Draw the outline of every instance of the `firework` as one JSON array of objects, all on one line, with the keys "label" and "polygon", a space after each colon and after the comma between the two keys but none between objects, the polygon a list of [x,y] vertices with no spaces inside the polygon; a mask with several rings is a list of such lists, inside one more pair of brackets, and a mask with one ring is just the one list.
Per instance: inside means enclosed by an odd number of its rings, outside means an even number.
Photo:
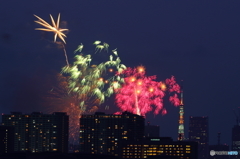
[{"label": "firework", "polygon": [[40,30],[49,32],[53,32],[55,34],[54,37],[54,41],[55,43],[58,36],[66,45],[65,39],[64,41],[64,37],[66,37],[66,35],[62,32],[67,31],[69,30],[67,29],[63,29],[59,28],[60,17],[60,13],[59,12],[58,18],[56,24],[51,14],[50,15],[51,20],[52,22],[52,26],[45,21],[41,18],[36,15],[34,15],[37,19],[38,17],[38,21],[34,21],[37,23],[45,27],[46,28],[37,28],[34,30]]},{"label": "firework", "polygon": [[[65,66],[62,71],[69,75],[68,85],[69,89],[69,92],[73,92],[77,94],[80,101],[80,105],[79,103],[80,109],[84,112],[88,106],[92,107],[92,103],[98,106],[104,102],[106,97],[110,97],[114,93],[114,89],[120,88],[124,80],[120,75],[115,72],[121,72],[127,67],[121,63],[120,57],[116,56],[110,55],[108,61],[100,63],[96,65],[91,64],[93,59],[91,55],[85,55],[81,54],[75,56],[75,61],[72,66]],[[102,42],[98,41],[97,40],[96,45],[98,45]]]},{"label": "firework", "polygon": [[[65,37],[67,36],[62,32],[68,31],[68,29],[63,29],[59,28],[60,18],[60,14],[59,12],[58,18],[56,24],[51,14],[50,15],[51,20],[52,22],[52,26],[44,20],[38,16],[37,15],[33,15],[37,18],[38,18],[38,21],[34,21],[37,23],[45,27],[46,28],[37,28],[34,30],[39,30],[43,31],[52,32],[55,34],[54,37],[54,42],[58,44],[60,44],[56,42],[57,37],[59,37],[59,39],[61,39],[64,43],[65,45],[66,43],[66,42],[64,38]],[[67,56],[65,48],[64,44],[63,46],[62,44],[67,64],[68,65],[69,65]]]},{"label": "firework", "polygon": [[109,44],[104,42],[103,43],[100,41],[96,41],[92,44],[96,45],[95,49],[95,53],[99,52],[98,51],[100,52],[104,49],[107,53],[108,51]]},{"label": "firework", "polygon": [[180,102],[180,101],[177,94],[181,93],[180,92],[180,87],[177,83],[174,76],[170,77],[172,78],[166,79],[166,83],[168,86],[168,90],[170,94],[174,94],[169,97],[169,101],[175,106],[179,106]]},{"label": "firework", "polygon": [[[115,90],[117,94],[116,95],[116,103],[121,110],[123,111],[127,111],[140,115],[145,116],[145,114],[153,110],[155,115],[160,113],[165,114],[167,113],[166,109],[163,106],[163,98],[165,95],[166,87],[170,85],[170,90],[169,90],[171,93],[176,91],[177,89],[177,84],[174,79],[174,77],[170,78],[172,79],[167,79],[166,85],[162,82],[158,82],[154,80],[156,80],[156,76],[151,76],[147,77],[145,74],[145,68],[142,66],[133,69],[129,68],[122,72],[122,75],[123,73],[125,77],[124,79],[125,83],[123,84],[122,88],[118,89]],[[173,104],[177,105],[177,97],[175,94],[170,98],[171,102],[176,102]]]},{"label": "firework", "polygon": [[82,43],[78,46],[78,47],[74,52],[74,53],[78,52],[82,52],[82,50],[84,46]]}]

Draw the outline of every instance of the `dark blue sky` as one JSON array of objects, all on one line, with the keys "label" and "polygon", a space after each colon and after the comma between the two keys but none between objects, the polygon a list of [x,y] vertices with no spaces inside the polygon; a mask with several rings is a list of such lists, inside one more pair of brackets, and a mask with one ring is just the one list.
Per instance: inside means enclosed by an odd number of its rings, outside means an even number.
[{"label": "dark blue sky", "polygon": [[[24,112],[40,111],[38,90],[42,83],[39,77],[43,78],[50,70],[61,71],[61,67],[65,64],[63,52],[52,44],[53,34],[44,34],[33,29],[39,26],[34,23],[35,18],[33,13],[50,22],[49,13],[56,19],[58,13],[61,13],[61,22],[67,22],[68,34],[66,47],[70,61],[74,56],[73,52],[81,42],[90,47],[93,41],[100,40],[109,43],[111,49],[117,48],[123,63],[130,67],[141,65],[146,67],[148,75],[156,75],[160,81],[174,75],[178,81],[184,79],[184,93],[186,130],[185,132],[187,137],[188,120],[189,116],[209,116],[210,132],[210,144],[217,144],[217,132],[222,132],[222,143],[230,143],[231,129],[235,123],[235,119],[232,109],[239,107],[240,55],[240,20],[240,1],[204,1],[179,1],[175,0],[169,1],[156,0],[148,1],[108,1],[104,0],[78,1],[49,0],[33,1],[28,0],[23,1],[11,0],[1,2],[0,9],[0,69],[1,73],[0,84],[1,91],[0,102],[0,112],[7,113],[11,111],[20,110]],[[167,104],[166,107],[169,113],[164,116],[159,115],[155,117],[151,114],[147,115],[147,119],[153,124],[161,125],[161,135],[177,138],[178,111],[176,107]]]}]

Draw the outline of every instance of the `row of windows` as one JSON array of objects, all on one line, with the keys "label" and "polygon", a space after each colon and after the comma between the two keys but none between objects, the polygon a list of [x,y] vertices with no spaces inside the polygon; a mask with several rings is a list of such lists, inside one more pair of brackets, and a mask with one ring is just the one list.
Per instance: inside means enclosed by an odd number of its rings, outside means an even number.
[{"label": "row of windows", "polygon": [[[158,147],[192,147],[189,145],[143,145],[144,148],[145,147],[150,147],[148,148],[152,149],[150,148],[155,149]],[[141,147],[142,145],[127,145],[130,147]]]},{"label": "row of windows", "polygon": [[[82,119],[94,119],[109,118],[129,118],[129,116],[115,115],[96,115],[98,116],[92,115],[93,116],[89,115],[85,116],[83,114]],[[136,116],[133,117],[136,118]]]}]

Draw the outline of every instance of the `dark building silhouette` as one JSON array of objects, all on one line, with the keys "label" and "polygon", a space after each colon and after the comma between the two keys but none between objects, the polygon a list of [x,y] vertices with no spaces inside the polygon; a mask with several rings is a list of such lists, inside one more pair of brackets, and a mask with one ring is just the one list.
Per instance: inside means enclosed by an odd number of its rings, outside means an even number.
[{"label": "dark building silhouette", "polygon": [[198,158],[200,159],[204,159],[208,158],[209,154],[209,130],[208,121],[208,117],[193,117],[191,116],[189,120],[189,131],[188,133],[189,137],[189,141],[194,141],[198,143]]},{"label": "dark building silhouette", "polygon": [[106,155],[96,154],[78,153],[68,153],[50,152],[33,153],[25,152],[17,152],[15,153],[3,154],[1,155],[0,153],[0,159],[121,159],[118,157]]},{"label": "dark building silhouette", "polygon": [[230,157],[233,159],[239,159],[240,157],[240,125],[235,125],[232,129],[232,151],[238,151],[238,155],[234,155]]},{"label": "dark building silhouette", "polygon": [[23,114],[20,112],[13,112],[9,115],[2,115],[2,125],[9,126],[14,126],[14,151],[20,152],[21,151],[40,152],[55,151],[60,152],[64,152],[64,153],[68,152],[68,134],[69,118],[66,113],[56,112],[52,114],[45,114],[38,112],[34,112],[30,114]]},{"label": "dark building silhouette", "polygon": [[232,129],[232,151],[239,151],[240,153],[240,125],[235,125]]},{"label": "dark building silhouette", "polygon": [[15,152],[14,151],[14,127],[10,126],[0,126],[0,154],[9,153]]},{"label": "dark building silhouette", "polygon": [[150,123],[149,121],[145,127],[145,132],[144,133],[145,137],[159,137],[160,135],[160,127],[157,125],[150,125]]},{"label": "dark building silhouette", "polygon": [[[215,145],[209,145],[209,152],[214,151],[229,151],[229,146],[225,144],[221,144],[220,140],[220,136],[221,134],[222,133],[218,132],[217,139],[217,144]],[[223,159],[230,158],[230,156],[222,155],[215,155],[211,154],[213,155],[209,155],[209,159]]]},{"label": "dark building silhouette", "polygon": [[197,142],[187,141],[173,141],[172,138],[168,137],[159,137],[157,138],[147,138],[141,141],[127,143],[127,145],[123,147],[122,158],[160,158],[158,159],[165,158],[188,159],[197,159],[198,155],[198,144]]},{"label": "dark building silhouette", "polygon": [[131,113],[125,112],[120,115],[107,114],[98,112],[93,115],[82,115],[80,122],[80,152],[84,152],[94,154],[106,154],[110,155],[117,156],[121,155],[123,145],[127,142],[131,141],[133,142],[142,140],[144,136],[144,117],[137,115]]},{"label": "dark building silhouette", "polygon": [[[210,155],[210,151],[229,151],[229,145],[224,145],[226,144],[222,145],[209,145],[209,151],[208,151]],[[234,157],[233,156],[227,155],[211,155],[213,156],[209,155],[208,159],[226,159]]]}]

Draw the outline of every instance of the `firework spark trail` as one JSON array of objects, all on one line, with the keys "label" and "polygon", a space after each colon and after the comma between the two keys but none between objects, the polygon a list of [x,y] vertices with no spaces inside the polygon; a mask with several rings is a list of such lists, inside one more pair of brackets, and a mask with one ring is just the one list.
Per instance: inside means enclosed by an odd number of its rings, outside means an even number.
[{"label": "firework spark trail", "polygon": [[58,16],[57,22],[55,22],[51,14],[50,15],[51,20],[52,24],[52,26],[44,20],[38,16],[37,15],[33,15],[37,18],[38,18],[38,21],[34,21],[37,23],[41,25],[46,28],[37,28],[34,30],[39,30],[43,31],[52,32],[55,34],[54,37],[54,43],[57,43],[57,37],[62,40],[64,44],[62,44],[63,45],[63,49],[66,60],[67,65],[69,66],[68,58],[67,55],[66,50],[64,45],[65,43],[66,45],[66,42],[64,38],[64,37],[68,37],[62,32],[68,31],[68,29],[63,29],[59,28],[60,26],[59,27],[60,19],[60,12]]},{"label": "firework spark trail", "polygon": [[[104,102],[106,97],[110,97],[114,93],[114,89],[120,88],[124,80],[119,74],[116,74],[116,72],[122,72],[127,67],[121,63],[120,58],[115,54],[109,56],[109,60],[96,65],[91,65],[92,59],[92,55],[85,55],[81,54],[75,56],[75,62],[70,66],[65,66],[62,70],[62,72],[67,74],[70,76],[68,82],[69,92],[73,92],[77,94],[80,101],[80,108],[83,112],[88,106],[92,106],[88,103],[94,101],[94,105],[98,106]],[[102,45],[106,47],[104,49],[106,52],[109,46],[106,42]],[[81,49],[74,50],[75,52],[82,51],[83,45],[81,42]],[[99,41],[97,41],[93,44],[99,45],[102,43]],[[102,50],[97,50],[100,51]]]},{"label": "firework spark trail", "polygon": [[[178,85],[175,80],[173,76],[172,78],[166,80],[166,85],[162,82],[158,82],[154,80],[156,80],[156,76],[148,76],[150,77],[145,76],[145,71],[144,67],[141,66],[133,69],[129,68],[121,73],[125,76],[124,80],[125,82],[121,88],[115,90],[117,94],[116,95],[116,103],[121,110],[122,111],[127,111],[140,115],[145,116],[145,114],[153,110],[155,115],[160,113],[165,114],[167,113],[166,109],[163,106],[163,97],[165,96],[165,92],[164,91],[168,90],[166,87],[170,87],[169,88],[169,92],[173,93],[174,92],[178,92]],[[177,102],[178,97],[174,93],[174,95],[170,97],[170,101],[175,105],[178,105],[178,100]],[[152,107],[155,106],[155,108]]]}]

